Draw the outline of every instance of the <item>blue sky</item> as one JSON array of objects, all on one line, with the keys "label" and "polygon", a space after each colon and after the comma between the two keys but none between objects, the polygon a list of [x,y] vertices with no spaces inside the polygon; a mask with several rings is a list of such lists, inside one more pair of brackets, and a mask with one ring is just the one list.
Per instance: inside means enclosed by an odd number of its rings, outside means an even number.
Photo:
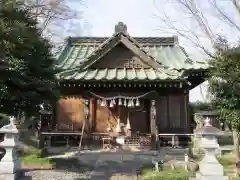
[{"label": "blue sky", "polygon": [[[199,30],[191,19],[184,13],[183,9],[179,8],[173,0],[101,0],[85,0],[83,5],[77,0],[69,0],[69,5],[73,8],[78,10],[81,8],[83,11],[83,18],[80,20],[83,28],[74,30],[74,34],[77,36],[111,36],[113,33],[115,24],[120,21],[124,22],[128,28],[128,33],[132,36],[158,36],[177,35],[170,31],[164,32],[159,30],[159,25],[164,30],[164,25],[159,18],[156,18],[156,15],[161,16],[164,12],[175,21],[179,28],[183,28],[187,24],[195,33]],[[211,27],[214,31],[214,33],[226,36],[231,42],[236,41],[238,33],[235,29],[222,21],[217,14],[206,0],[198,0],[199,6],[206,14]],[[188,41],[180,38],[180,44],[185,47],[188,53],[195,58],[203,58],[203,55]],[[235,20],[235,12],[231,5],[229,0],[217,0],[220,8]],[[199,87],[191,91],[190,96],[190,101],[203,100]],[[211,48],[208,40],[204,37],[200,39],[205,46]]]}]

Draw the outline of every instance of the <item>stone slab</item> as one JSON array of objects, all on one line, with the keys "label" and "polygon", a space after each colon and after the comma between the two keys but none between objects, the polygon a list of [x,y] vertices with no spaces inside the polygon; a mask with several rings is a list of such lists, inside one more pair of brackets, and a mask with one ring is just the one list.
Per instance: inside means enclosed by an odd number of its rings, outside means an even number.
[{"label": "stone slab", "polygon": [[191,180],[228,180],[230,179],[226,176],[203,176],[205,177],[197,178],[192,178],[192,177],[188,179]]},{"label": "stone slab", "polygon": [[203,175],[199,173],[196,173],[196,180],[228,180],[228,176],[218,175],[213,175],[215,174],[211,175]]},{"label": "stone slab", "polygon": [[137,179],[137,175],[136,174],[137,168],[140,163],[136,158],[136,155],[127,154],[123,154],[119,153],[121,154],[108,154],[101,155],[96,164],[94,170],[91,172],[89,180],[109,180],[122,179],[126,180],[131,179]]}]

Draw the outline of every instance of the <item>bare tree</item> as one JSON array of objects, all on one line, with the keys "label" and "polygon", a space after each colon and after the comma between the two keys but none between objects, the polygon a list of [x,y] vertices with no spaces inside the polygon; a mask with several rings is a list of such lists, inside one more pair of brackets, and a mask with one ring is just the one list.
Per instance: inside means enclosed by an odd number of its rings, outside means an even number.
[{"label": "bare tree", "polygon": [[[56,47],[55,51],[62,47],[63,43],[64,43],[63,39],[65,39],[63,37],[74,35],[80,35],[78,34],[74,34],[77,32],[72,30],[72,28],[77,29],[78,29],[78,33],[80,32],[82,21],[83,8],[84,8],[83,0],[76,1],[72,0],[21,0],[24,2],[24,6],[29,9],[32,13],[32,16],[38,20],[39,24],[39,28],[41,29],[43,36],[44,36],[50,39]],[[78,4],[78,9],[74,9],[74,8],[69,6],[67,2],[74,2]]]},{"label": "bare tree", "polygon": [[[161,4],[169,4],[175,13],[168,14],[169,8],[165,11],[157,2],[161,2],[159,1],[154,0],[154,6],[156,10],[155,17],[160,22],[157,30],[169,33],[175,33],[188,43],[192,44],[206,55],[213,57],[214,55],[214,47],[216,39],[220,36],[224,36],[228,38],[234,34],[240,33],[240,0],[206,0],[202,1],[194,0],[162,0]],[[228,39],[229,43],[236,43],[236,41]],[[237,39],[236,37],[231,39]]]},{"label": "bare tree", "polygon": [[[224,36],[230,44],[238,43],[240,30],[240,0],[205,0],[201,1],[197,0],[162,0],[160,5],[158,1],[154,0],[154,5],[156,9],[155,17],[159,21],[159,25],[157,30],[164,32],[177,34],[184,41],[191,44],[202,52],[209,57],[214,57],[215,55],[216,45],[220,46],[218,43],[219,37]],[[239,158],[239,144],[240,136],[238,132],[233,131],[234,146],[236,155],[236,158]],[[169,6],[174,13],[169,13],[171,9],[164,10],[161,4],[169,4]]]},{"label": "bare tree", "polygon": [[[166,0],[158,1],[154,0],[154,5],[156,9],[155,18],[160,21],[157,30],[164,32],[177,34],[184,41],[188,44],[191,44],[205,55],[212,57],[214,56],[214,51],[216,48],[217,43],[216,42],[220,36],[225,36],[230,44],[236,43],[236,40],[239,39],[238,35],[240,31],[240,0],[206,0],[202,1],[192,0]],[[169,7],[165,12],[162,4],[169,4],[170,8],[172,8],[174,13],[170,13]],[[202,88],[200,85],[200,91],[203,97],[204,97]],[[229,39],[228,38],[229,36],[233,36]]]}]

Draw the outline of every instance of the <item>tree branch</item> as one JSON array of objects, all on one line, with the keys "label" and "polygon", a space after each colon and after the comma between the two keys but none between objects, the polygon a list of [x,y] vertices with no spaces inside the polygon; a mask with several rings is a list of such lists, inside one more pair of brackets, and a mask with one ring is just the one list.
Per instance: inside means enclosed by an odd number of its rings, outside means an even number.
[{"label": "tree branch", "polygon": [[232,0],[232,2],[238,13],[240,16],[240,4],[239,0]]},{"label": "tree branch", "polygon": [[237,25],[227,14],[222,11],[218,5],[217,6],[216,0],[213,0],[213,2],[210,1],[213,6],[214,4],[214,6],[219,13],[230,25],[234,27],[239,31],[240,31],[240,26]]}]

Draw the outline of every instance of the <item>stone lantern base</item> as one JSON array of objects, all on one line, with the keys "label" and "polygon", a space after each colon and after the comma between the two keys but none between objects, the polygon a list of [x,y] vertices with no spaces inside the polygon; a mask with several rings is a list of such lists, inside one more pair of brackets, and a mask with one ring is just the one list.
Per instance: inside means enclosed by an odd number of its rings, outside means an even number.
[{"label": "stone lantern base", "polygon": [[0,179],[3,180],[15,180],[19,179],[19,176],[21,176],[21,167],[20,160],[16,152],[16,149],[19,136],[19,133],[15,125],[15,119],[14,117],[10,117],[10,124],[2,127],[0,130],[0,133],[3,133],[4,135],[4,140],[1,142],[0,143],[1,147],[5,149],[6,153],[5,154],[2,158],[0,162]]},{"label": "stone lantern base", "polygon": [[0,176],[0,179],[3,180],[18,180],[20,176],[17,172],[16,174],[5,174]]},{"label": "stone lantern base", "polygon": [[228,176],[224,176],[223,171],[223,166],[221,164],[217,163],[201,162],[200,161],[199,167],[199,171],[200,172],[196,173],[196,177],[192,178],[189,179],[192,180],[227,180],[229,179]]},{"label": "stone lantern base", "polygon": [[5,161],[1,161],[0,168],[0,173],[3,174],[8,174],[12,173],[12,174],[20,171],[21,167],[20,160],[18,159],[16,160],[7,162]]},{"label": "stone lantern base", "polygon": [[197,131],[197,135],[201,135],[201,142],[199,147],[203,149],[205,153],[203,158],[202,160],[199,164],[199,172],[197,173],[195,178],[189,178],[192,180],[229,180],[228,176],[224,176],[224,172],[223,167],[218,161],[215,156],[216,152],[219,148],[219,145],[217,141],[216,135],[219,135],[223,133],[216,128],[211,126],[209,119],[206,119],[204,127],[203,127]]},{"label": "stone lantern base", "polygon": [[205,155],[203,159],[199,164],[199,171],[200,172],[196,173],[196,178],[193,180],[227,180],[229,179],[228,176],[224,176],[224,171],[223,167],[217,160],[214,154],[214,152],[212,149],[209,153],[208,148],[205,147],[204,149],[205,149],[207,153],[205,153]]},{"label": "stone lantern base", "polygon": [[226,176],[222,177],[224,176],[219,177],[217,176],[199,176],[199,178],[197,174],[196,173],[196,177],[192,177],[188,180],[216,180],[214,179],[219,180],[228,180],[228,177]]},{"label": "stone lantern base", "polygon": [[199,173],[196,173],[196,177],[195,180],[228,180],[228,176],[224,176],[210,175],[203,175]]},{"label": "stone lantern base", "polygon": [[5,180],[17,180],[21,175],[21,164],[19,159],[18,158],[12,159],[5,159],[7,158],[3,159],[2,160],[0,164],[0,179]]},{"label": "stone lantern base", "polygon": [[224,170],[222,165],[220,164],[219,163],[213,155],[211,156],[206,156],[205,154],[205,156],[201,162],[199,164],[199,173],[196,173],[196,180],[228,180],[228,177],[226,176],[224,176]]}]

